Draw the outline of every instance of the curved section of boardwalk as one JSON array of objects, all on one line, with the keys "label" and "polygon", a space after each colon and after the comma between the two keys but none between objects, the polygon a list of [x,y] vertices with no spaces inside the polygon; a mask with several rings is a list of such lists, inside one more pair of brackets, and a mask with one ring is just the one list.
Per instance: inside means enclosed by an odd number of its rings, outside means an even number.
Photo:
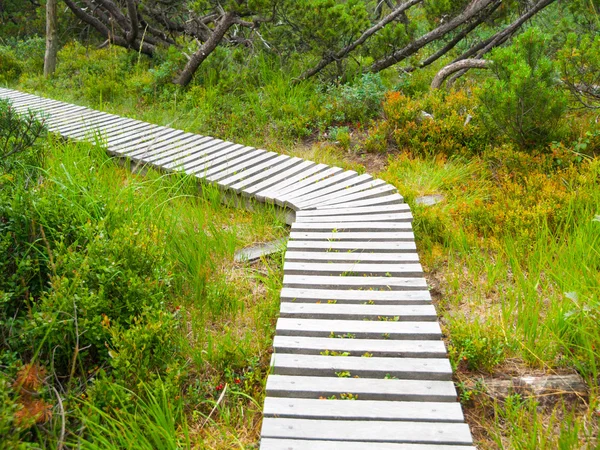
[{"label": "curved section of boardwalk", "polygon": [[280,319],[277,323],[271,374],[268,378],[260,449],[267,450],[451,450],[473,449],[471,434],[463,419],[440,329],[416,251],[409,208],[393,186],[369,176],[296,158],[88,109],[7,89],[0,89],[0,98],[9,99],[18,111],[35,110],[45,114],[49,130],[75,140],[88,139],[99,132],[111,154],[165,170],[182,171],[237,194],[289,208],[296,212],[285,257]]}]

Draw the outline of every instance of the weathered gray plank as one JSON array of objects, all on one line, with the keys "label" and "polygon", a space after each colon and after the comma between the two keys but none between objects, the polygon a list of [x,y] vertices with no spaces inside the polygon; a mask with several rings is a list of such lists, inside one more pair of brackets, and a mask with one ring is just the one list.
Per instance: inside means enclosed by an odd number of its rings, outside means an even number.
[{"label": "weathered gray plank", "polygon": [[322,337],[353,336],[357,338],[378,339],[410,339],[417,340],[441,338],[441,330],[437,322],[407,322],[366,321],[344,320],[310,319],[279,318],[276,327],[276,334],[284,336],[303,336]]},{"label": "weathered gray plank", "polygon": [[291,165],[289,169],[277,173],[270,177],[247,186],[241,191],[242,195],[249,197],[254,197],[260,201],[264,200],[264,197],[259,197],[258,194],[280,186],[285,186],[289,183],[293,182],[293,180],[301,178],[300,174],[306,175],[311,174],[325,170],[327,166],[323,164],[318,164],[314,162],[301,160],[296,164]]},{"label": "weathered gray plank", "polygon": [[297,203],[306,197],[304,196],[312,195],[332,186],[340,188],[347,182],[350,180],[358,178],[358,174],[354,171],[345,171],[318,181],[316,181],[303,187],[296,186],[288,188],[287,192],[281,192],[277,199],[284,203]]},{"label": "weathered gray plank", "polygon": [[253,147],[242,147],[242,148],[230,151],[220,157],[208,158],[208,161],[202,161],[201,163],[185,169],[186,173],[198,175],[198,177],[205,178],[209,171],[217,167],[226,168],[239,163],[242,161],[246,161],[262,154],[266,153],[266,151],[254,149]]},{"label": "weathered gray plank", "polygon": [[352,378],[270,375],[267,380],[266,387],[267,396],[276,397],[286,397],[318,399],[322,397],[330,398],[335,395],[339,399],[341,393],[357,395],[359,400],[413,401],[436,402],[456,402],[456,391],[454,385],[451,381],[434,381]]},{"label": "weathered gray plank", "polygon": [[478,450],[473,446],[428,444],[383,443],[381,442],[376,443],[368,442],[309,440],[269,438],[261,438],[260,450]]},{"label": "weathered gray plank", "polygon": [[328,167],[323,170],[308,177],[306,173],[299,174],[293,182],[294,177],[288,181],[288,185],[284,186],[277,185],[265,192],[260,192],[256,194],[257,198],[263,197],[267,201],[272,201],[284,206],[286,201],[280,200],[285,193],[313,184],[326,178],[328,178],[343,172],[343,169],[336,167]]},{"label": "weathered gray plank", "polygon": [[341,303],[405,305],[418,304],[428,304],[432,301],[428,290],[412,290],[392,291],[388,290],[384,291],[368,289],[360,290],[342,289],[329,289],[297,288],[283,287],[279,296],[283,302],[310,303],[335,301]]},{"label": "weathered gray plank", "polygon": [[298,158],[294,158],[287,155],[278,155],[277,157],[271,160],[271,159],[251,169],[242,171],[219,181],[219,183],[228,187],[238,193],[245,187],[250,186],[266,179],[271,176],[275,175],[286,170],[290,167],[301,162],[302,160]]},{"label": "weathered gray plank", "polygon": [[348,193],[354,189],[360,190],[371,186],[376,182],[371,175],[363,174],[352,178],[349,178],[343,181],[337,181],[334,185],[323,188],[311,193],[302,195],[302,200],[295,201],[295,203],[303,205],[317,199],[324,199]]},{"label": "weathered gray plank", "polygon": [[[380,197],[370,198],[364,200],[350,201],[350,202],[333,205],[333,207],[344,209],[352,208],[356,208],[372,206],[392,205],[396,204],[403,203],[403,197],[399,194],[393,194]],[[319,209],[331,209],[332,205],[319,205],[314,208]]]},{"label": "weathered gray plank", "polygon": [[235,144],[217,139],[213,139],[195,146],[187,150],[179,152],[171,152],[167,155],[161,156],[158,158],[148,158],[148,161],[153,162],[155,165],[164,167],[166,169],[181,169],[184,165],[193,161],[200,160],[208,155],[221,151],[222,149],[231,147]]},{"label": "weathered gray plank", "polygon": [[437,321],[437,315],[433,305],[396,305],[382,304],[378,305],[323,303],[306,303],[282,302],[280,308],[280,317],[322,319],[357,320],[371,320],[412,321]]},{"label": "weathered gray plank", "polygon": [[309,216],[299,215],[302,211],[298,211],[296,223],[316,223],[339,222],[369,222],[373,221],[382,222],[412,222],[413,218],[411,212],[401,213],[379,214],[347,215],[327,216]]},{"label": "weathered gray plank", "polygon": [[241,154],[244,154],[246,148],[242,145],[238,144],[229,145],[229,146],[219,144],[220,149],[210,148],[206,150],[205,154],[198,158],[197,157],[192,160],[179,165],[178,169],[184,170],[188,173],[195,173],[206,169],[206,166],[212,162],[220,162],[229,160]]},{"label": "weathered gray plank", "polygon": [[338,204],[343,204],[356,201],[362,201],[386,196],[392,194],[397,193],[397,190],[395,186],[388,184],[382,184],[384,185],[363,190],[356,193],[345,195],[341,195],[335,198],[318,203],[316,206],[322,207],[326,206],[333,207]]},{"label": "weathered gray plank", "polygon": [[229,165],[224,168],[216,168],[207,171],[205,175],[206,180],[215,182],[226,178],[232,175],[235,175],[246,170],[250,170],[255,167],[266,161],[270,161],[274,159],[278,156],[277,153],[258,150],[259,151],[264,152],[259,154],[253,154],[247,158],[240,159],[234,164]]},{"label": "weathered gray plank", "polygon": [[186,133],[181,130],[167,129],[164,133],[146,137],[138,141],[124,144],[113,149],[113,151],[117,151],[122,154],[132,157],[149,153],[156,148],[162,145],[172,144],[186,137]]},{"label": "weathered gray plank", "polygon": [[271,373],[278,375],[316,376],[329,377],[341,376],[367,378],[387,378],[392,377],[405,380],[429,380],[448,381],[452,380],[452,370],[448,358],[405,358],[334,356],[291,354],[272,354]]},{"label": "weathered gray plank", "polygon": [[434,422],[459,423],[464,420],[460,403],[430,402],[377,401],[363,400],[350,401],[267,397],[265,400],[263,413],[265,417],[315,419],[330,420],[358,420]]},{"label": "weathered gray plank", "polygon": [[381,242],[377,241],[372,242],[368,241],[335,241],[297,240],[290,240],[288,243],[288,249],[308,251],[348,252],[356,252],[354,253],[367,252],[398,253],[405,252],[414,252],[416,249],[416,244],[412,241]]},{"label": "weathered gray plank", "polygon": [[285,255],[285,261],[294,262],[360,262],[374,264],[381,264],[407,262],[419,262],[419,257],[417,253],[385,253],[379,252],[375,253],[363,252],[330,252],[302,251],[288,250]]},{"label": "weathered gray plank", "polygon": [[446,358],[446,350],[443,341],[439,340],[397,340],[375,339],[347,339],[319,337],[285,336],[275,335],[273,343],[275,353],[302,354],[330,354],[334,352],[338,354],[348,354],[348,356],[357,356],[370,355],[378,357],[404,357],[427,358]]},{"label": "weathered gray plank", "polygon": [[131,156],[129,157],[135,161],[142,161],[145,163],[150,164],[159,161],[171,162],[181,156],[188,155],[191,150],[197,148],[203,144],[214,141],[212,137],[196,135],[190,139],[183,140],[179,142],[158,146],[154,149],[141,157]]},{"label": "weathered gray plank", "polygon": [[76,133],[84,130],[88,131],[94,127],[96,123],[100,123],[107,120],[111,116],[104,113],[90,113],[82,117],[74,119],[70,116],[61,117],[58,122],[53,125],[58,129],[61,134],[66,135],[76,134]]},{"label": "weathered gray plank", "polygon": [[373,276],[396,277],[419,277],[423,275],[423,270],[420,264],[416,263],[391,263],[375,264],[356,262],[344,263],[346,262],[331,262],[327,263],[314,261],[308,262],[288,262],[286,261],[284,265],[284,274],[289,275],[319,275],[342,276]]},{"label": "weathered gray plank", "polygon": [[342,208],[334,207],[336,208],[324,208],[298,211],[297,215],[299,218],[312,217],[318,217],[348,215],[354,215],[359,216],[375,214],[406,213],[410,213],[410,208],[408,204],[402,203],[396,203],[398,204],[386,205],[382,205]]},{"label": "weathered gray plank", "polygon": [[472,438],[468,426],[464,424],[448,423],[395,422],[392,427],[387,421],[333,421],[302,419],[264,418],[262,429],[262,436],[273,438],[285,438],[313,440],[328,440],[370,442],[410,443],[461,445],[472,445]]},{"label": "weathered gray plank", "polygon": [[358,184],[354,186],[341,190],[338,190],[328,195],[320,196],[316,196],[312,198],[304,197],[295,202],[301,209],[309,209],[327,201],[357,193],[372,189],[386,185],[386,182],[382,180],[372,180],[367,182]]},{"label": "weathered gray plank", "polygon": [[290,239],[297,240],[315,240],[338,241],[383,241],[387,242],[400,241],[414,241],[414,234],[412,232],[384,232],[386,231],[373,232],[303,232],[291,230]]},{"label": "weathered gray plank", "polygon": [[352,222],[295,222],[292,226],[292,231],[331,232],[382,231],[405,230],[412,230],[412,224],[409,222],[380,222],[373,220],[374,221]]},{"label": "weathered gray plank", "polygon": [[264,180],[270,176],[282,172],[291,166],[300,162],[302,160],[285,155],[278,155],[274,158],[270,158],[259,164],[251,168],[246,168],[217,181],[220,186],[225,186],[239,194],[243,188]]},{"label": "weathered gray plank", "polygon": [[[326,164],[316,164],[292,175],[282,174],[279,180],[274,183],[259,184],[247,190],[247,193],[258,199],[259,201],[263,201],[267,198],[272,198],[273,195],[279,191],[314,176],[326,176],[326,174],[331,169]],[[342,170],[340,169],[336,173]]]},{"label": "weathered gray plank", "polygon": [[374,289],[383,291],[427,289],[425,279],[420,277],[372,277],[350,276],[329,276],[307,275],[284,275],[283,284],[287,287],[303,287],[341,289]]}]

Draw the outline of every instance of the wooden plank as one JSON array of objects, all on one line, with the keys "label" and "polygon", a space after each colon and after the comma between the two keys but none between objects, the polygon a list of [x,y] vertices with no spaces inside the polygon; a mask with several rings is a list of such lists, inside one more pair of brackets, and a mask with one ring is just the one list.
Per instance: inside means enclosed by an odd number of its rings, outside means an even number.
[{"label": "wooden plank", "polygon": [[261,435],[267,438],[285,438],[311,440],[351,441],[360,442],[415,443],[453,445],[469,445],[473,443],[468,426],[464,424],[452,423],[404,422],[394,422],[393,427],[388,421],[334,421],[303,419],[273,418],[264,418]]},{"label": "wooden plank", "polygon": [[146,126],[142,124],[135,124],[132,122],[124,124],[120,122],[121,118],[94,118],[90,120],[86,120],[75,124],[67,129],[61,127],[59,131],[62,135],[73,139],[80,140],[92,138],[96,136],[100,137],[105,143],[106,141],[107,134],[104,128],[112,129],[116,129],[120,132],[124,131],[125,128],[130,128],[134,126],[138,128]]},{"label": "wooden plank", "polygon": [[346,221],[348,222],[295,222],[292,226],[292,231],[311,231],[328,232],[371,231],[413,230],[410,222],[380,222],[374,221],[352,222]]},{"label": "wooden plank", "polygon": [[[149,125],[139,121],[129,121],[121,122],[122,118],[116,118],[94,119],[77,124],[69,129],[62,129],[60,133],[75,139],[83,139],[92,135],[97,134],[108,144],[112,134],[112,140],[131,134],[135,129],[139,134],[143,131],[153,129]],[[110,133],[112,129],[113,133]]]},{"label": "wooden plank", "polygon": [[61,134],[65,135],[76,132],[80,130],[84,127],[91,127],[96,122],[103,120],[105,117],[105,113],[89,113],[82,117],[65,116],[61,116],[53,125]]},{"label": "wooden plank", "polygon": [[316,206],[316,209],[331,209],[332,207],[337,208],[344,208],[342,209],[353,208],[371,206],[395,205],[396,204],[403,203],[404,199],[399,193],[390,195],[362,200],[353,201],[334,205],[330,205]]},{"label": "wooden plank", "polygon": [[[260,183],[269,182],[285,173],[288,173],[296,169],[295,168],[301,164],[306,164],[307,168],[315,164],[308,161],[304,161],[299,158],[294,157],[290,157],[278,164],[275,163],[264,171],[251,176],[246,176],[244,173],[239,180],[233,184],[229,183],[229,188],[236,192],[241,194],[243,190],[249,190],[252,186],[256,186]],[[227,183],[227,180],[223,180],[223,183]],[[288,155],[280,155],[283,157]]]},{"label": "wooden plank", "polygon": [[302,275],[359,276],[400,277],[419,277],[423,276],[423,270],[420,264],[416,263],[392,263],[374,264],[358,262],[342,263],[344,262],[332,262],[328,263],[309,261],[311,262],[288,262],[286,261],[284,265],[284,274],[289,275]]},{"label": "wooden plank", "polygon": [[283,287],[281,291],[280,296],[282,302],[309,303],[325,303],[332,302],[354,304],[374,304],[399,305],[428,304],[432,301],[428,290],[381,291],[377,290],[325,289]]},{"label": "wooden plank", "polygon": [[[251,185],[252,183],[251,179],[256,177],[256,180],[263,180],[268,177],[267,172],[271,174],[275,174],[286,169],[291,165],[300,161],[299,158],[292,158],[286,155],[278,155],[276,158],[266,160],[262,163],[251,168],[247,168],[218,181],[218,185],[226,186],[238,192],[244,187]],[[233,189],[233,185],[238,188]]]},{"label": "wooden plank", "polygon": [[[129,122],[131,123],[117,121],[109,125],[96,125],[98,135],[112,153],[125,156],[119,149],[121,143],[134,141],[139,143],[139,140],[149,136],[159,136],[165,133],[165,131],[156,126],[148,125],[143,123]],[[88,132],[84,134],[90,134]]]},{"label": "wooden plank", "polygon": [[155,164],[155,165],[164,167],[166,169],[180,169],[187,163],[201,159],[208,155],[230,147],[235,145],[235,144],[217,139],[208,141],[180,153],[171,154],[160,158],[154,161],[151,158],[147,159]]},{"label": "wooden plank", "polygon": [[374,206],[369,206],[345,208],[325,208],[299,211],[297,214],[299,218],[312,217],[338,216],[343,215],[354,215],[359,216],[375,214],[406,213],[410,213],[410,208],[408,204],[400,203],[399,204]]},{"label": "wooden plank", "polygon": [[379,186],[363,190],[359,192],[341,196],[320,202],[318,205],[323,208],[326,204],[330,207],[335,207],[335,205],[357,201],[382,197],[391,194],[397,193],[397,190],[395,186],[388,184],[384,184]]},{"label": "wooden plank", "polygon": [[382,304],[376,305],[332,303],[306,303],[282,302],[280,306],[280,317],[295,318],[325,319],[340,320],[370,320],[411,321],[437,321],[437,315],[433,305],[394,305]]},{"label": "wooden plank", "polygon": [[188,155],[191,150],[209,142],[214,141],[212,137],[196,135],[190,139],[185,139],[179,142],[158,146],[153,150],[142,157],[130,156],[131,159],[135,161],[142,161],[145,163],[153,163],[156,161],[171,161],[183,155]]},{"label": "wooden plank", "polygon": [[397,241],[393,242],[367,241],[327,241],[305,240],[289,240],[287,248],[289,250],[340,252],[353,252],[357,253],[366,252],[372,252],[393,253],[412,252],[416,251],[416,244],[412,241]]},{"label": "wooden plank", "polygon": [[446,358],[446,350],[443,341],[439,340],[396,340],[374,339],[347,339],[316,337],[286,336],[278,335],[274,337],[273,348],[276,353],[301,354],[310,354],[314,355],[331,353],[344,354],[355,356],[371,355],[375,357],[405,357],[428,358]]},{"label": "wooden plank", "polygon": [[[118,144],[112,142],[112,140],[109,136],[109,132],[106,128],[99,131],[102,133],[106,133],[107,137],[107,141],[109,141],[110,149],[113,153],[117,153],[124,156],[127,156],[127,150],[128,146],[137,145],[141,142],[146,143],[151,142],[155,139],[160,139],[171,134],[172,130],[168,128],[160,127],[150,128],[144,133],[134,139],[131,139],[123,141]],[[118,129],[117,125],[116,129]]]},{"label": "wooden plank", "polygon": [[411,232],[349,232],[306,232],[294,231],[292,230],[290,234],[290,239],[295,240],[324,240],[333,242],[334,241],[382,241],[386,242],[401,241],[414,241],[414,234]]},{"label": "wooden plank", "polygon": [[148,135],[155,135],[164,131],[164,127],[151,124],[145,124],[142,121],[141,124],[134,127],[121,130],[117,127],[114,134],[110,134],[106,133],[105,141],[110,148],[112,148],[129,141],[136,140]]},{"label": "wooden plank", "polygon": [[288,188],[287,192],[282,192],[278,198],[281,202],[296,203],[296,201],[301,201],[308,195],[313,195],[320,192],[325,189],[333,186],[340,189],[347,182],[353,179],[358,178],[358,174],[354,171],[345,171],[332,176],[312,183],[303,187],[297,187],[295,186]]},{"label": "wooden plank", "polygon": [[357,338],[376,339],[408,339],[417,340],[441,338],[441,330],[437,322],[407,322],[365,321],[343,320],[311,319],[279,318],[276,327],[276,334],[284,336],[334,337],[341,336],[353,336]]},{"label": "wooden plank", "polygon": [[[196,153],[189,157],[184,158],[178,163],[176,168],[177,170],[192,171],[195,169],[199,170],[206,165],[209,161],[220,160],[223,158],[230,158],[241,153],[241,150],[245,148],[245,147],[239,144],[232,144],[225,142],[212,147],[210,147],[200,154]],[[165,165],[167,168],[169,165]]]},{"label": "wooden plank", "polygon": [[300,182],[316,175],[320,175],[325,176],[325,172],[329,170],[329,166],[322,164],[316,164],[291,175],[285,174],[285,176],[282,175],[278,181],[274,183],[269,182],[263,185],[262,183],[247,190],[247,193],[260,201],[264,201],[268,198],[272,199],[273,195],[280,190]]},{"label": "wooden plank", "polygon": [[285,262],[350,262],[360,262],[374,264],[380,264],[406,262],[419,262],[419,257],[417,253],[392,253],[344,252],[315,252],[288,250],[285,255]]},{"label": "wooden plank", "polygon": [[340,376],[367,378],[394,378],[406,380],[429,380],[452,381],[452,370],[448,358],[404,358],[337,356],[290,354],[278,354],[272,354],[271,374],[282,375],[313,376],[331,377]]},{"label": "wooden plank", "polygon": [[131,143],[126,143],[113,149],[113,151],[116,151],[129,157],[137,156],[147,154],[160,145],[171,144],[177,142],[187,134],[181,130],[167,129],[164,133],[146,137],[138,141]]},{"label": "wooden plank", "polygon": [[247,170],[251,170],[255,167],[260,165],[269,164],[269,162],[274,160],[278,155],[274,152],[264,152],[253,158],[241,161],[229,167],[222,169],[219,168],[210,170],[206,173],[206,179],[213,182],[222,180],[231,176],[235,176],[242,173]]},{"label": "wooden plank", "polygon": [[290,438],[294,439],[372,442],[441,444],[452,445],[472,445],[472,438],[468,426],[464,424],[448,423],[395,422],[392,427],[388,421],[347,421],[271,418],[264,418],[262,429],[262,436],[269,438]]},{"label": "wooden plank", "polygon": [[86,116],[90,114],[83,108],[78,109],[67,109],[55,112],[50,115],[46,116],[46,123],[51,126],[57,126],[75,120],[84,120]]},{"label": "wooden plank", "polygon": [[339,399],[341,393],[357,395],[359,400],[413,401],[434,402],[456,402],[456,391],[454,385],[451,381],[438,381],[354,378],[326,377],[271,375],[267,378],[266,389],[266,395],[272,397],[286,397],[318,399],[322,397],[329,398],[335,395]]},{"label": "wooden plank", "polygon": [[[347,222],[353,222],[357,223],[362,221],[367,222],[375,221],[380,222],[412,222],[413,218],[410,212],[404,213],[376,214],[353,215],[321,216],[311,216],[297,215],[296,223],[310,223]],[[299,213],[305,211],[297,211]]]},{"label": "wooden plank", "polygon": [[460,423],[465,420],[459,403],[436,402],[419,402],[358,400],[352,401],[266,397],[264,405],[263,416],[267,417],[324,420],[361,420],[423,422]]},{"label": "wooden plank", "polygon": [[291,439],[267,438],[261,438],[260,445],[260,450],[478,450],[474,446],[426,444],[386,443],[380,443],[341,441],[307,440]]},{"label": "wooden plank", "polygon": [[342,191],[338,191],[328,195],[320,196],[310,199],[304,198],[296,203],[302,209],[309,209],[314,207],[317,205],[330,200],[333,200],[340,197],[362,192],[366,190],[372,189],[386,185],[386,182],[382,180],[372,180],[366,183],[362,183],[352,187],[347,188]]},{"label": "wooden plank", "polygon": [[311,161],[302,161],[297,164],[295,164],[288,169],[273,176],[259,182],[255,183],[251,186],[245,187],[242,194],[248,197],[253,197],[260,201],[264,201],[264,197],[259,194],[261,192],[268,192],[269,189],[277,188],[277,186],[284,186],[296,179],[298,179],[304,176],[325,170],[327,166],[323,164],[317,164]]},{"label": "wooden plank", "polygon": [[81,124],[85,123],[88,119],[89,115],[84,115],[79,112],[72,112],[70,113],[66,113],[55,116],[51,119],[46,121],[47,126],[51,130],[59,133],[66,136],[62,131],[67,127],[71,127],[75,124]]},{"label": "wooden plank", "polygon": [[239,163],[253,158],[259,155],[266,153],[266,151],[254,149],[253,147],[242,147],[242,148],[230,151],[218,158],[207,158],[208,160],[190,168],[186,168],[186,173],[198,175],[198,177],[205,178],[209,170],[213,169],[217,167],[226,168]]},{"label": "wooden plank", "polygon": [[425,279],[421,277],[372,277],[350,276],[329,276],[307,275],[284,275],[283,281],[283,285],[287,287],[306,287],[332,289],[355,289],[359,288],[366,289],[377,289],[382,291],[403,290],[427,289],[427,285]]},{"label": "wooden plank", "polygon": [[306,176],[306,174],[300,174],[294,182],[288,182],[287,186],[282,187],[280,186],[276,186],[272,188],[267,192],[257,193],[257,199],[258,195],[262,195],[266,201],[278,203],[281,207],[285,205],[285,201],[281,200],[283,195],[288,192],[299,189],[343,172],[343,169],[335,167],[328,167],[321,171],[310,176]]},{"label": "wooden plank", "polygon": [[[371,186],[378,181],[373,179],[372,176],[367,174],[363,174],[337,183],[331,186],[320,189],[315,192],[302,195],[302,199],[301,204],[303,205],[319,199],[323,199],[337,196],[348,193],[354,189],[360,190]],[[299,199],[296,203],[300,202]]]}]

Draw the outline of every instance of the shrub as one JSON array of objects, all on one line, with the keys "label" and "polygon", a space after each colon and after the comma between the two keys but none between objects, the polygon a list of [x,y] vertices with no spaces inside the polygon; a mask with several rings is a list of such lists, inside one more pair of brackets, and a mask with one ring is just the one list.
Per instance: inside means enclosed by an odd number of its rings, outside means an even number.
[{"label": "shrub", "polygon": [[23,71],[23,65],[19,61],[10,48],[2,46],[0,46],[0,83],[3,84],[16,81],[19,77]]},{"label": "shrub", "polygon": [[[365,143],[366,150],[375,151],[385,149],[390,142],[402,150],[407,150],[418,155],[470,155],[478,153],[484,149],[487,144],[487,135],[474,120],[466,123],[467,115],[474,115],[474,100],[464,92],[447,93],[440,91],[434,91],[418,99],[409,97],[399,92],[388,93],[383,104],[385,119],[371,128]],[[434,117],[427,117],[424,113],[430,114]]]},{"label": "shrub", "polygon": [[558,75],[552,62],[544,53],[546,39],[537,28],[531,28],[516,39],[511,47],[497,49],[491,54],[493,77],[485,82],[480,95],[484,121],[489,129],[504,136],[518,144],[523,149],[541,148],[557,136],[557,127],[566,109],[566,97],[558,87]]},{"label": "shrub", "polygon": [[600,36],[596,36],[593,40],[588,34],[580,38],[574,33],[570,33],[564,46],[558,53],[558,61],[560,65],[562,78],[571,93],[577,101],[583,106],[589,108],[596,108],[600,107]]}]

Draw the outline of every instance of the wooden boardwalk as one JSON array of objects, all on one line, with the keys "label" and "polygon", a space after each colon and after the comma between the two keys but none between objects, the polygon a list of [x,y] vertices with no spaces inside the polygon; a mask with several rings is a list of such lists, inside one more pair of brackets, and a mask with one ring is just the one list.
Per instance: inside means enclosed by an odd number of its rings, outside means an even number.
[{"label": "wooden boardwalk", "polygon": [[474,450],[471,434],[464,420],[437,318],[416,250],[409,208],[393,186],[370,176],[288,156],[105,113],[12,90],[0,89],[0,98],[9,99],[20,113],[29,109],[46,114],[48,129],[72,140],[91,139],[100,132],[110,154],[167,171],[182,171],[235,194],[292,209],[295,215],[285,257],[280,319],[277,323],[271,374],[267,381],[260,449],[267,450]]}]

